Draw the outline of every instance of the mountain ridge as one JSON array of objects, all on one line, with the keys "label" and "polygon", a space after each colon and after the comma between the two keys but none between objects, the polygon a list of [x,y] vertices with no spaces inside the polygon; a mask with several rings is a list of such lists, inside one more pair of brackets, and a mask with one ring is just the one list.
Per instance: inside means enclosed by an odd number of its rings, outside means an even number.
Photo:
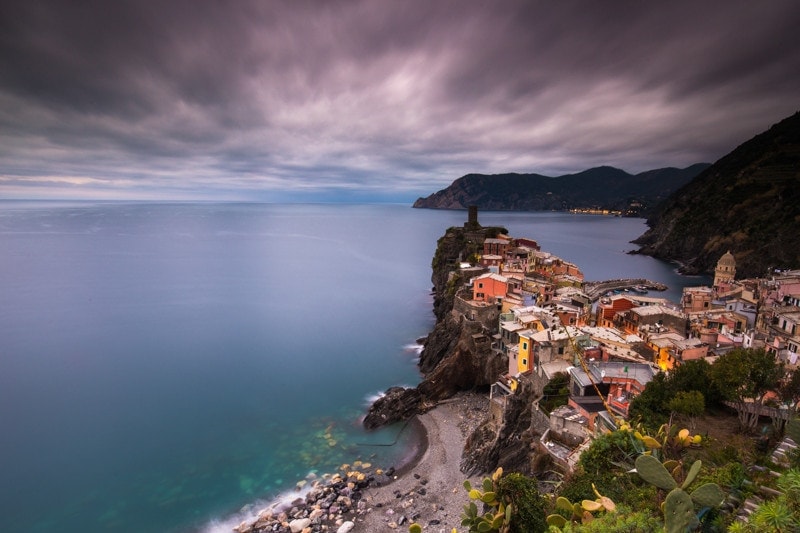
[{"label": "mountain ridge", "polygon": [[650,170],[635,174],[610,166],[593,167],[580,172],[555,176],[548,176],[536,173],[468,174],[457,179],[448,187],[414,202],[413,207],[418,208],[451,209],[464,209],[471,205],[475,205],[484,210],[530,211],[535,210],[561,210],[595,208],[620,211],[630,215],[641,215],[650,211],[673,192],[684,185],[711,164],[698,163],[682,169],[671,167]]},{"label": "mountain ridge", "polygon": [[736,259],[737,277],[753,277],[769,275],[774,268],[800,268],[800,111],[740,145],[672,194],[648,219],[649,230],[632,242],[642,247],[638,252],[658,258],[680,262],[682,271],[689,273],[711,272],[722,254],[730,250]]}]

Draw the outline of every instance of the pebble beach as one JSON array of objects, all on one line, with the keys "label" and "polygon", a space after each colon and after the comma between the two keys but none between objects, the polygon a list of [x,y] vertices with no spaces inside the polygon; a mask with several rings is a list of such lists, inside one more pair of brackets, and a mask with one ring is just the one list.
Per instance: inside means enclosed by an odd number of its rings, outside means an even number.
[{"label": "pebble beach", "polygon": [[468,478],[460,470],[461,455],[466,438],[484,419],[488,411],[488,396],[465,391],[412,419],[408,425],[417,436],[404,463],[384,469],[372,464],[358,461],[341,467],[340,472],[302,481],[298,485],[298,498],[283,508],[268,508],[259,512],[256,519],[243,522],[233,529],[238,533],[278,532],[283,533],[361,532],[406,531],[411,523],[418,523],[424,531],[434,533],[450,533],[453,528],[460,528],[462,508],[469,501],[463,483],[468,479],[475,484],[479,478]]}]

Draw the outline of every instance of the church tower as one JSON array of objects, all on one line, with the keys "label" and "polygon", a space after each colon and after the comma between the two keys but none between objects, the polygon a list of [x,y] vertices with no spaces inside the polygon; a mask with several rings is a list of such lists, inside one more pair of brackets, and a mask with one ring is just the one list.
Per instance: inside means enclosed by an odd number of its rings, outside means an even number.
[{"label": "church tower", "polygon": [[715,271],[713,286],[715,287],[732,282],[734,280],[736,272],[736,266],[734,257],[729,250],[719,259]]}]

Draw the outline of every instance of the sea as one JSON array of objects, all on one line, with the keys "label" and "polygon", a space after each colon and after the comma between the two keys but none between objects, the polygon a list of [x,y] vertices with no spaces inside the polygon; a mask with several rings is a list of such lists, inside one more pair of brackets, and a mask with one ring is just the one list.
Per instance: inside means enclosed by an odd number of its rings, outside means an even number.
[{"label": "sea", "polygon": [[[447,228],[465,223],[466,211],[414,209],[406,205],[60,202],[0,201],[0,532],[225,532],[263,508],[296,497],[298,483],[361,459],[383,469],[403,462],[413,437],[403,424],[365,433],[359,422],[369,404],[390,386],[418,384],[418,340],[433,328],[430,267],[437,240]],[[642,277],[668,284],[669,291],[659,294],[677,301],[684,286],[708,284],[708,278],[679,276],[675,265],[628,252],[636,248],[629,242],[647,229],[643,219],[549,212],[480,212],[480,224],[505,226],[511,235],[535,239],[543,249],[581,266],[587,280]]]}]

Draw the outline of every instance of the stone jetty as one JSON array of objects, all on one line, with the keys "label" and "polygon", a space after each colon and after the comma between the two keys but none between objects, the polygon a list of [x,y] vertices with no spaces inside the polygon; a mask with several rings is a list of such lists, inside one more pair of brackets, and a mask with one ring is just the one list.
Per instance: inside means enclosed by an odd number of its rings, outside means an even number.
[{"label": "stone jetty", "polygon": [[583,288],[583,292],[593,300],[597,300],[605,293],[610,291],[637,288],[640,287],[650,290],[659,291],[664,291],[668,288],[665,284],[641,278],[634,278],[630,279],[621,279],[591,282],[585,282]]}]

